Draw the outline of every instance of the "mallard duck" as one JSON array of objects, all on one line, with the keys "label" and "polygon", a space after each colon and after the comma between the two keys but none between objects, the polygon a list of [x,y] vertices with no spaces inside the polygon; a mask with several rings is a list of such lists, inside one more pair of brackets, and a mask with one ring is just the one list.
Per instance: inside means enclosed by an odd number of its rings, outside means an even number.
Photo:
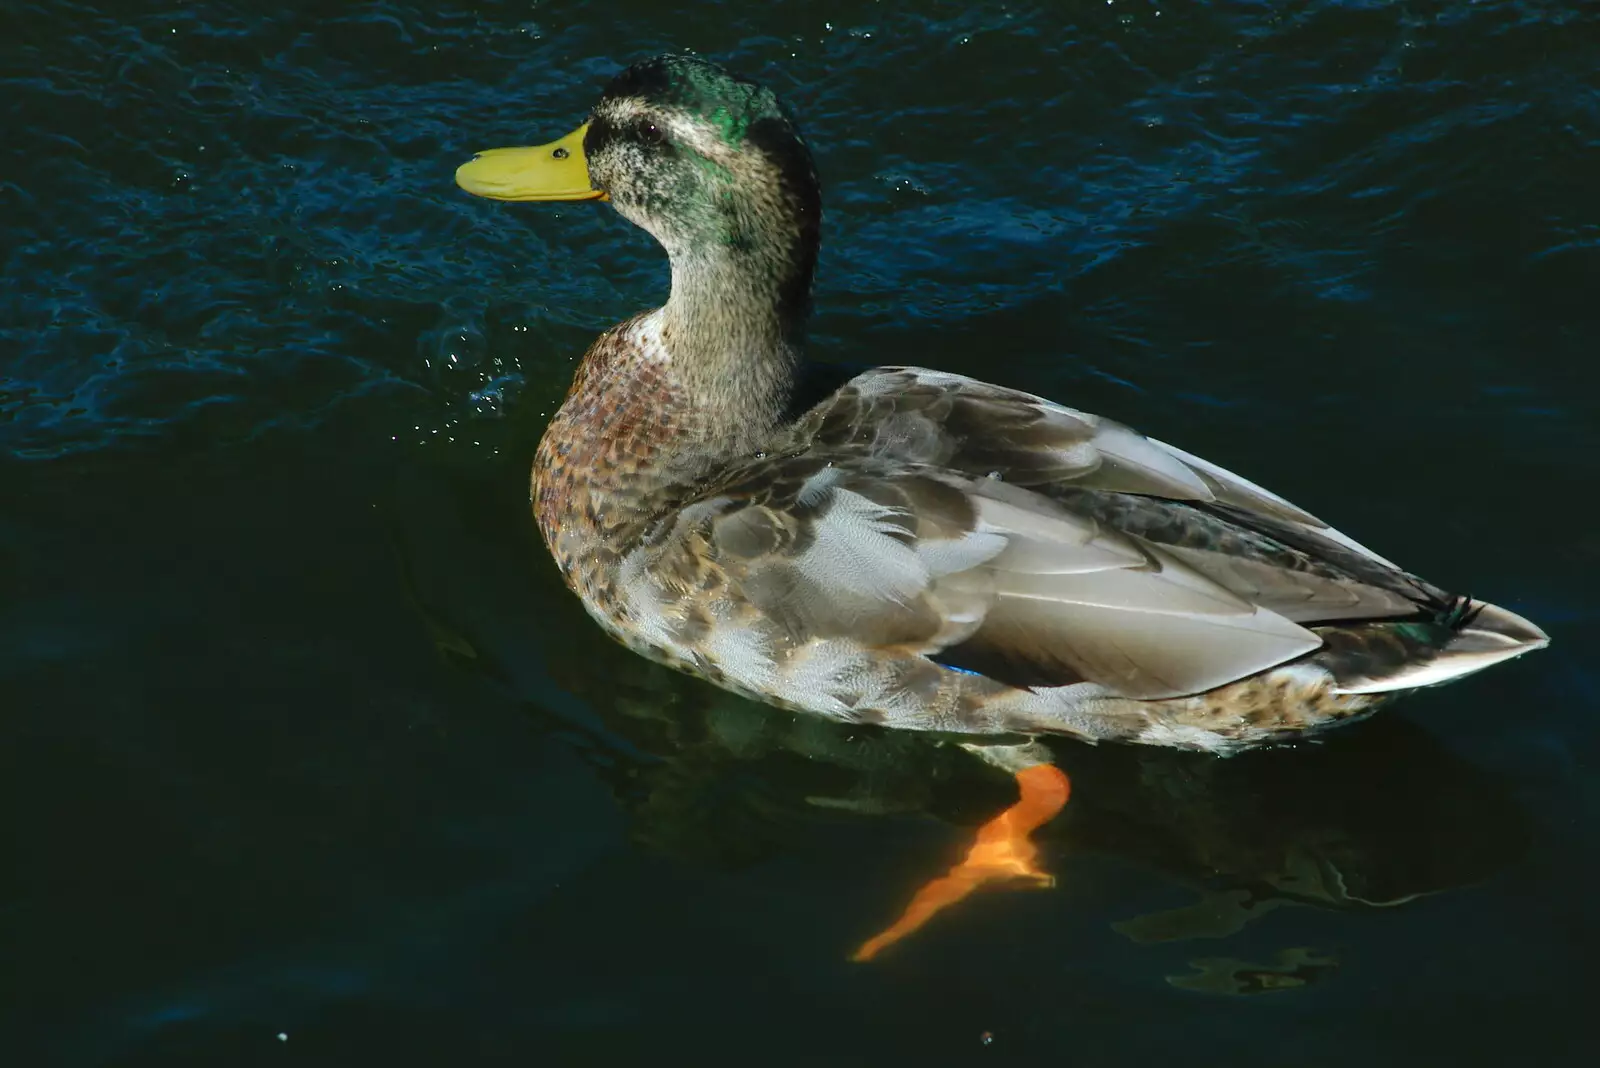
[{"label": "mallard duck", "polygon": [[1028,835],[1066,803],[1070,785],[1037,738],[1055,735],[1230,753],[1353,720],[1402,691],[1449,681],[1548,644],[1539,627],[1496,605],[1449,593],[1388,561],[1295,505],[1226,469],[1104,417],[958,374],[905,365],[869,369],[808,404],[801,399],[805,333],[822,213],[814,162],[791,114],[770,90],[694,56],[664,55],[623,69],[575,132],[544,146],[483,151],[457,170],[457,184],[474,195],[507,201],[602,200],[659,241],[672,265],[669,300],[613,327],[594,341],[536,452],[530,490],[537,524],[562,574],[596,622],[632,649],[759,702],[848,721],[950,735],[1017,776],[1021,799],[982,829],[967,860],[920,892],[899,922],[856,952],[867,959],[973,888],[998,877],[1048,883]]}]

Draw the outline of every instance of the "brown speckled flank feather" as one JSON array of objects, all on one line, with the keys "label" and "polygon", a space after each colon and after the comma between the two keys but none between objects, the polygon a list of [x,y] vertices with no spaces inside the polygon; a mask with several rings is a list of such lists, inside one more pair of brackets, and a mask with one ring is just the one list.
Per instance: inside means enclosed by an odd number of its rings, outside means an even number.
[{"label": "brown speckled flank feather", "polygon": [[1050,733],[1226,751],[1325,726],[1364,713],[1395,692],[1459,677],[1547,643],[1539,628],[1498,607],[1454,596],[1396,567],[1286,501],[1222,469],[1111,421],[998,386],[924,368],[881,368],[861,374],[796,418],[788,419],[821,213],[809,153],[772,94],[701,61],[667,57],[625,71],[596,106],[583,141],[592,189],[660,240],[673,263],[669,303],[611,329],[594,344],[538,450],[532,486],[537,522],[565,578],[597,621],[631,648],[761,701],[841,719],[903,729],[981,735]]}]

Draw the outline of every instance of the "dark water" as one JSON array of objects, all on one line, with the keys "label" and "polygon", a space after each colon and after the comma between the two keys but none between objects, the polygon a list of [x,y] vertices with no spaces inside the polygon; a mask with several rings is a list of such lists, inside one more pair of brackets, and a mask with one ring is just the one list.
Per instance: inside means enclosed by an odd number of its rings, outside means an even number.
[{"label": "dark water", "polygon": [[[0,6],[0,819],[0,1058],[8,1065],[993,1063],[1254,1065],[1590,1063],[1596,1047],[1581,992],[1593,986],[1600,744],[1593,489],[1600,474],[1600,8],[1582,1],[920,3],[40,4]],[[1159,751],[1058,746],[1077,793],[1043,838],[1057,890],[976,897],[870,967],[844,960],[1011,795],[1007,784],[948,749],[756,709],[609,646],[560,587],[525,514],[528,454],[588,338],[664,294],[665,263],[647,239],[600,205],[506,206],[466,198],[450,178],[470,150],[564,133],[618,64],[667,47],[690,47],[773,83],[800,111],[823,173],[828,214],[814,340],[822,360],[913,362],[980,375],[1121,419],[1260,480],[1430,578],[1513,607],[1551,630],[1553,649],[1407,702],[1322,744],[1219,761]]]}]

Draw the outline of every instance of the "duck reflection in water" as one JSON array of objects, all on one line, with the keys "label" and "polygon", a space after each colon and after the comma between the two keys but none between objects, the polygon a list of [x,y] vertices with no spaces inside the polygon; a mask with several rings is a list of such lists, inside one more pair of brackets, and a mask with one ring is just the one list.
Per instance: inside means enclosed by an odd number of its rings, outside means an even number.
[{"label": "duck reflection in water", "polygon": [[[1112,928],[1139,944],[1226,938],[1269,911],[1286,906],[1349,910],[1386,909],[1483,881],[1518,861],[1529,841],[1525,815],[1497,777],[1457,757],[1428,731],[1402,718],[1390,716],[1291,750],[1251,753],[1227,760],[1175,750],[1060,744],[1073,770],[1074,802],[1034,836],[1044,856],[1106,855],[1162,874],[1197,895],[1191,905],[1119,920]],[[640,844],[664,853],[731,868],[752,864],[782,852],[795,827],[843,812],[860,817],[919,814],[957,827],[980,823],[1005,795],[1004,781],[964,758],[959,749],[918,737],[774,715],[760,707],[701,691],[672,693],[678,681],[664,674],[618,687],[615,674],[606,694],[581,681],[594,675],[574,669],[564,679],[607,713],[606,722],[660,762],[608,770]],[[1331,973],[1337,962],[1296,946],[1268,965],[1214,958],[1194,962],[1201,975],[1172,978],[1174,985],[1210,992],[1258,993],[1299,987]]]}]

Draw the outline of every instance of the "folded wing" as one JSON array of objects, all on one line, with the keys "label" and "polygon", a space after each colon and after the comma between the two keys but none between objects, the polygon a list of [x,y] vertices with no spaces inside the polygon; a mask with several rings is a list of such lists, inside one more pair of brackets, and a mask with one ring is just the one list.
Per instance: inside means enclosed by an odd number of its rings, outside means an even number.
[{"label": "folded wing", "polygon": [[777,633],[767,645],[792,648],[827,639],[914,651],[948,666],[1028,687],[1094,681],[1130,698],[1155,699],[1202,692],[1302,656],[1323,644],[1306,623],[1413,616],[1444,596],[1296,507],[1227,471],[1105,419],[952,374],[888,367],[859,376],[807,415],[770,455],[729,471],[651,552],[650,570],[664,581],[692,570],[681,555],[707,559]]}]

